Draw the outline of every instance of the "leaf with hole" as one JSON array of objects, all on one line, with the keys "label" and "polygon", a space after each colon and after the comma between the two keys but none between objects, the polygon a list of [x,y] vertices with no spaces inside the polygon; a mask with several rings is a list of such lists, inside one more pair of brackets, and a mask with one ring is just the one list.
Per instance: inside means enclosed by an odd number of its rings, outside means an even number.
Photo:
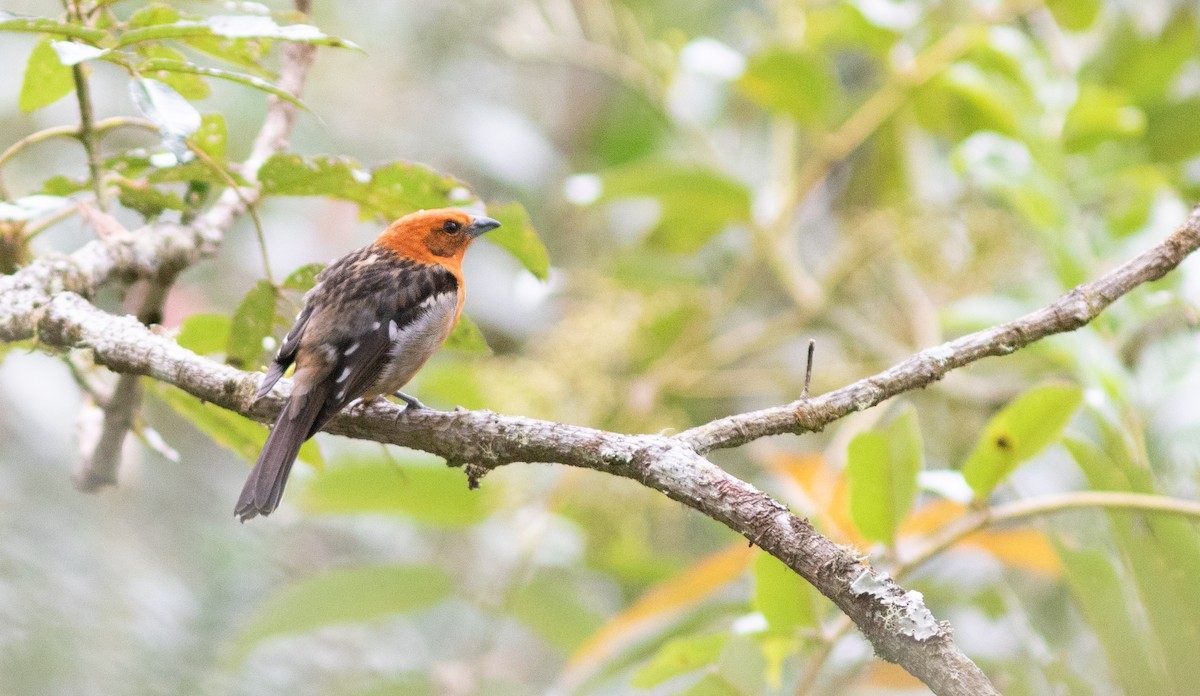
[{"label": "leaf with hole", "polygon": [[978,499],[986,498],[998,484],[1006,478],[1022,463],[1030,459],[1059,438],[1062,432],[1081,404],[1083,391],[1077,386],[1065,384],[1050,384],[1031,389],[1006,406],[989,421],[974,449],[962,467],[963,476],[975,492]]}]

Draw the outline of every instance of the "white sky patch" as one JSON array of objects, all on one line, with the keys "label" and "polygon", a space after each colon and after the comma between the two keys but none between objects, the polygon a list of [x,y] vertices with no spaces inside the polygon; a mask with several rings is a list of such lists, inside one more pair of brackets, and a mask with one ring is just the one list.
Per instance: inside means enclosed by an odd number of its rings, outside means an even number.
[{"label": "white sky patch", "polygon": [[967,504],[973,499],[974,493],[960,471],[945,469],[922,470],[918,474],[918,486],[923,490],[931,492],[958,503]]},{"label": "white sky patch", "polygon": [[168,168],[176,166],[180,163],[179,159],[173,152],[160,152],[150,155],[149,161],[152,166],[159,168]]},{"label": "white sky patch", "polygon": [[708,37],[702,37],[689,42],[680,52],[680,62],[683,69],[693,74],[723,81],[731,81],[740,77],[746,68],[746,58],[740,53],[726,44]]},{"label": "white sky patch", "polygon": [[61,64],[65,66],[72,66],[82,62],[102,56],[110,51],[106,49],[102,49],[84,44],[67,41],[54,41],[50,44],[56,53]]},{"label": "white sky patch", "polygon": [[484,103],[477,108],[459,112],[456,123],[458,135],[467,152],[485,168],[498,178],[524,186],[535,187],[543,180],[545,172],[555,164],[557,155],[538,129],[521,115],[509,109]]},{"label": "white sky patch", "polygon": [[24,221],[33,219],[59,210],[72,204],[70,200],[62,197],[38,194],[18,198],[10,202],[0,201],[0,220]]},{"label": "white sky patch", "polygon": [[563,195],[570,202],[576,205],[583,206],[590,205],[598,200],[603,192],[603,184],[601,178],[594,174],[577,174],[567,178],[563,184]]},{"label": "white sky patch", "polygon": [[920,19],[921,9],[919,4],[910,0],[857,0],[855,4],[869,22],[879,27],[896,31],[906,31],[914,27]]}]

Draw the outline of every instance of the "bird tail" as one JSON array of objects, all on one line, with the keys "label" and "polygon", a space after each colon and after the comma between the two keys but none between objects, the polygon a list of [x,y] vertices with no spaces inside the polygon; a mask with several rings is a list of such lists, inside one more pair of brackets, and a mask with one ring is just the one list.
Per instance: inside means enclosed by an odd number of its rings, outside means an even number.
[{"label": "bird tail", "polygon": [[258,515],[268,516],[278,506],[291,469],[302,445],[313,433],[314,425],[321,411],[322,399],[314,399],[311,394],[298,400],[294,393],[283,408],[244,486],[235,509],[235,515],[243,522]]}]

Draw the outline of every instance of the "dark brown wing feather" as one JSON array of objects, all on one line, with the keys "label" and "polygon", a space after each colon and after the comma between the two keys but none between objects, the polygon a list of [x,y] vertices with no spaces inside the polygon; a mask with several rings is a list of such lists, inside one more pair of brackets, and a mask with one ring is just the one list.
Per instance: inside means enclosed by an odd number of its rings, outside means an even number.
[{"label": "dark brown wing feather", "polygon": [[293,362],[297,362],[294,389],[275,424],[241,494],[234,513],[243,520],[272,512],[278,504],[290,470],[301,445],[344,407],[367,392],[389,358],[391,321],[403,327],[420,316],[422,303],[428,297],[458,290],[458,280],[443,266],[416,262],[375,246],[367,246],[338,259],[318,275],[318,284],[305,297],[306,305],[285,340],[262,383],[257,398],[265,396]]}]

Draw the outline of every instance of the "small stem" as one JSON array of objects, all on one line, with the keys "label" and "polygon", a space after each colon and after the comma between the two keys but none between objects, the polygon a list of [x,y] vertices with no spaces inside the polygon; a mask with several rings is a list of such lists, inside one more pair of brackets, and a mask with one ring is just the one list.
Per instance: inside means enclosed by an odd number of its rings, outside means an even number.
[{"label": "small stem", "polygon": [[1102,508],[1132,512],[1153,512],[1179,515],[1200,520],[1200,502],[1149,494],[1103,491],[1067,493],[1020,501],[982,510],[963,517],[947,526],[933,541],[900,563],[893,574],[899,578],[956,543],[988,526],[1081,508]]},{"label": "small stem", "polygon": [[[38,131],[22,138],[0,153],[0,167],[2,167],[23,149],[31,145],[58,137],[65,137],[80,139],[81,129],[76,126],[57,126]],[[92,131],[98,135],[105,133],[110,130],[123,127],[133,127],[157,133],[158,127],[146,120],[127,117],[111,117],[95,123]]]},{"label": "small stem", "polygon": [[236,195],[251,218],[256,231],[256,235],[264,266],[265,277],[272,286],[279,287],[274,279],[270,264],[264,229],[255,207],[255,203],[247,198],[242,192],[237,183],[226,171],[203,150],[189,143],[187,148],[206,165],[221,177]]},{"label": "small stem", "polygon": [[98,148],[95,137],[94,116],[88,83],[82,64],[75,64],[72,68],[80,110],[81,123],[78,132],[78,137],[86,152],[88,167],[96,198],[97,206],[103,211],[107,212],[107,208],[103,186]]}]

